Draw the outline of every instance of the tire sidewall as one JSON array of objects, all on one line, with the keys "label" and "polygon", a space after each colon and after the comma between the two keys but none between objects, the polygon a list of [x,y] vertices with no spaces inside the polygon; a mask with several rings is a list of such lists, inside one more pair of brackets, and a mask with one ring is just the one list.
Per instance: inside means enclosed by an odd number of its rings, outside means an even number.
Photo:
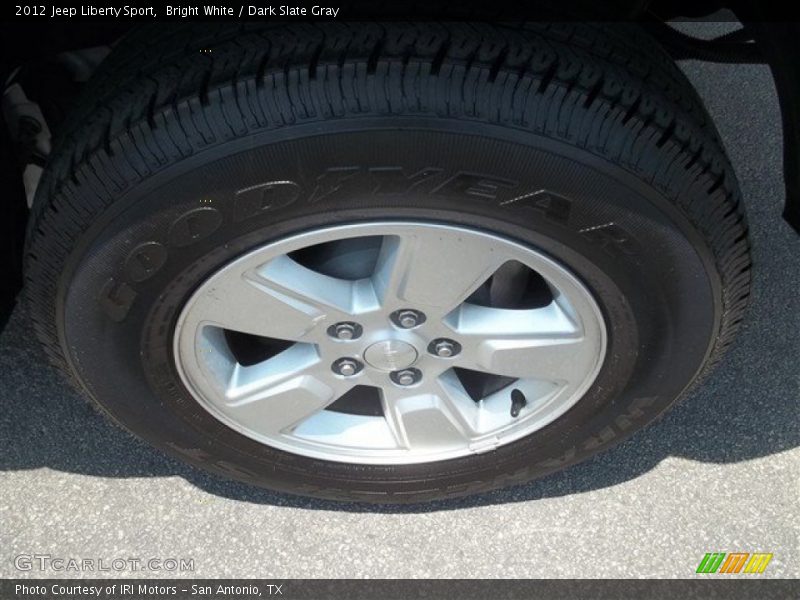
[{"label": "tire sidewall", "polygon": [[[664,411],[694,379],[708,355],[719,322],[720,288],[708,247],[670,201],[633,174],[590,153],[548,138],[499,126],[453,119],[352,120],[291,127],[222,143],[151,176],[122,195],[77,241],[58,288],[59,331],[64,352],[85,389],[120,423],[157,446],[212,471],[274,489],[332,497],[393,498],[456,495],[530,479],[579,461],[617,442]],[[226,427],[201,408],[182,385],[172,358],[172,330],[183,303],[210,274],[250,250],[301,231],[356,222],[390,219],[419,220],[486,230],[540,250],[567,267],[593,292],[605,316],[609,339],[605,365],[590,391],[567,413],[537,433],[483,455],[419,465],[372,466],[330,462],[296,456],[264,446]]]}]

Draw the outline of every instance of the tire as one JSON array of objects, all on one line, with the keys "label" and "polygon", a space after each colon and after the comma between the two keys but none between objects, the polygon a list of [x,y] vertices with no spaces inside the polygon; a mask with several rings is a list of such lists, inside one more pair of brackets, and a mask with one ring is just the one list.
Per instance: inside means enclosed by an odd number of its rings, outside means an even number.
[{"label": "tire", "polygon": [[[171,455],[223,476],[292,494],[374,502],[412,502],[461,496],[531,480],[579,462],[619,442],[660,415],[721,359],[742,319],[749,292],[750,262],[746,222],[735,177],[711,121],[687,80],[655,42],[634,26],[599,25],[527,26],[375,24],[281,26],[142,28],[121,42],[93,78],[79,109],[61,134],[36,197],[27,242],[26,287],[34,327],[52,361],[117,423]],[[189,298],[213,274],[249,252],[294,235],[354,224],[399,221],[435,223],[491,234],[549,257],[580,281],[598,304],[607,335],[604,358],[590,388],[562,415],[531,434],[485,452],[414,464],[360,464],[300,455],[261,443],[225,424],[202,407],[178,372],[172,342],[177,322]]]}]

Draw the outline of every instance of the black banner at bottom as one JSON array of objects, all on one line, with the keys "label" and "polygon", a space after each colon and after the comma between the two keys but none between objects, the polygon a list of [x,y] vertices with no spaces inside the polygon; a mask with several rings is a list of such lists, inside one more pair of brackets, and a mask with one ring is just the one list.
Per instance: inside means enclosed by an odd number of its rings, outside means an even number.
[{"label": "black banner at bottom", "polygon": [[91,598],[103,600],[225,600],[250,600],[258,598],[277,598],[289,600],[413,600],[420,599],[492,600],[545,598],[549,600],[568,599],[660,599],[664,597],[722,599],[754,598],[791,599],[800,597],[800,582],[793,580],[737,579],[708,578],[685,580],[401,580],[319,580],[213,580],[190,580],[30,579],[0,579],[0,599],[43,599],[66,600]]}]

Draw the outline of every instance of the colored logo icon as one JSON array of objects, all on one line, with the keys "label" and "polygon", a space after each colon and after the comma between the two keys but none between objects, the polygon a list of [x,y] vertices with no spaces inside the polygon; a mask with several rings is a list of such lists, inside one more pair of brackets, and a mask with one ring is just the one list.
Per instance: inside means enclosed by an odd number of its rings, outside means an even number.
[{"label": "colored logo icon", "polygon": [[764,572],[767,566],[773,557],[773,553],[706,553],[697,568],[695,573],[700,573],[709,574],[713,573],[720,574],[760,574]]}]

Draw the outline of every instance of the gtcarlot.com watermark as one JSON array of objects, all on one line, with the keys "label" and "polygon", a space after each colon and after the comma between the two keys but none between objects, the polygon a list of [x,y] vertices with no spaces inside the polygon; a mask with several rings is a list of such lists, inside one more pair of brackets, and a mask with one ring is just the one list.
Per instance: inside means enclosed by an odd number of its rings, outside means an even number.
[{"label": "gtcarlot.com watermark", "polygon": [[158,572],[193,572],[195,567],[193,558],[162,558],[118,557],[108,558],[66,557],[38,553],[36,554],[20,554],[14,557],[14,565],[17,570],[22,571],[82,572],[139,572],[143,571]]}]

